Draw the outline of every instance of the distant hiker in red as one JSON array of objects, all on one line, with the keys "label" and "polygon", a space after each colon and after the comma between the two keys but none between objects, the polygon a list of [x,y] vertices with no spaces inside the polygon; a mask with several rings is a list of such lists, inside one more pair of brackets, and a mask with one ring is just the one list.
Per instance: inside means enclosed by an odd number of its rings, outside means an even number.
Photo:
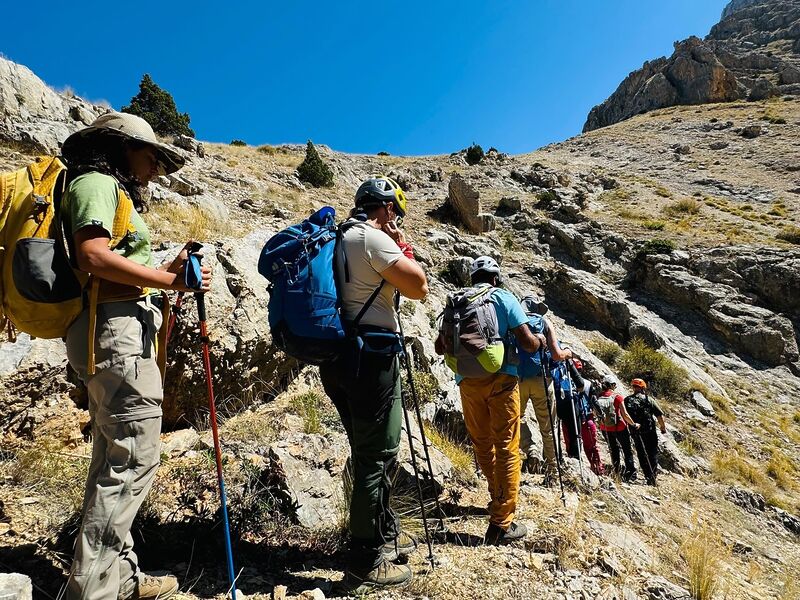
[{"label": "distant hiker in red", "polygon": [[[625,481],[634,481],[637,476],[628,424],[636,430],[640,429],[639,425],[635,423],[626,410],[624,399],[620,394],[615,393],[616,381],[611,375],[603,376],[602,385],[603,391],[597,398],[597,406],[599,410],[600,428],[609,447],[614,471],[620,474]],[[624,457],[625,468],[621,470],[620,459],[620,450]]]},{"label": "distant hiker in red", "polygon": [[[576,358],[568,363],[577,398],[576,402],[580,404],[582,408],[581,437],[585,453],[593,472],[598,475],[604,475],[604,469],[597,443],[597,427],[595,423],[595,415],[596,397],[593,397],[594,389],[591,381],[583,379],[581,372],[584,364]],[[562,431],[567,448],[571,448],[570,434],[573,428],[562,420]]]}]

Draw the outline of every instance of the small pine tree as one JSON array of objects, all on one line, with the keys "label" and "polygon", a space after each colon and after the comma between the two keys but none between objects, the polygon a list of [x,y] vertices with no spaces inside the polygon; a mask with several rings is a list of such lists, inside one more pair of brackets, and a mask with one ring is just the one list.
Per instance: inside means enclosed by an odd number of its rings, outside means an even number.
[{"label": "small pine tree", "polygon": [[302,181],[309,183],[315,187],[333,187],[333,173],[331,169],[321,158],[312,141],[310,139],[307,143],[306,155],[302,163],[298,166],[297,171],[298,178]]},{"label": "small pine tree", "polygon": [[477,144],[473,143],[466,151],[466,159],[467,163],[471,165],[475,165],[481,162],[484,158],[485,154],[481,146]]},{"label": "small pine tree", "polygon": [[148,74],[144,74],[139,86],[139,93],[131,99],[130,105],[122,107],[122,111],[139,116],[148,122],[156,133],[163,136],[174,135],[186,135],[194,137],[196,133],[189,127],[190,119],[189,113],[179,113],[174,100],[171,94],[157,85]]}]

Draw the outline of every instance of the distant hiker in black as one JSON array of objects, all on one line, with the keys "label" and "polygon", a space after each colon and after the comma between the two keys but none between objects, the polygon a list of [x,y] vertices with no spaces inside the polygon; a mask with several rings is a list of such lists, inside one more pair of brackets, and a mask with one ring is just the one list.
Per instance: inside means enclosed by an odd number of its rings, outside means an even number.
[{"label": "distant hiker in black", "polygon": [[657,421],[662,434],[666,433],[666,428],[662,411],[656,402],[648,396],[646,382],[641,379],[634,379],[631,383],[634,390],[633,394],[625,398],[625,405],[630,416],[639,426],[638,430],[634,431],[632,436],[641,468],[646,480],[649,485],[656,485],[656,480],[658,461],[658,439],[655,425]]}]

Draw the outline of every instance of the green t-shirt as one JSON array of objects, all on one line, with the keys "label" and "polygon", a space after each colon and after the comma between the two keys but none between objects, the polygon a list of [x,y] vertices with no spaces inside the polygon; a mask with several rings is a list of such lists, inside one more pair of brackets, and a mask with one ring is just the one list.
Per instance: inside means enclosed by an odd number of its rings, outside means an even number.
[{"label": "green t-shirt", "polygon": [[[111,238],[114,218],[118,203],[118,185],[113,177],[97,172],[90,172],[79,176],[71,182],[64,196],[62,204],[62,218],[65,230],[69,235],[70,247],[72,251],[72,236],[81,229],[88,226],[102,227]],[[133,211],[131,215],[131,223],[136,231],[127,235],[113,251],[141,265],[153,267],[153,262],[150,233],[139,212]]]}]

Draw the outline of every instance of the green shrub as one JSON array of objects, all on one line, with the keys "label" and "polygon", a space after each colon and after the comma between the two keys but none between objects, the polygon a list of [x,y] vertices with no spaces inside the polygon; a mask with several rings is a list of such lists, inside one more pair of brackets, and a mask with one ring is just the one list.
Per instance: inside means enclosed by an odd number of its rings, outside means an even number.
[{"label": "green shrub", "polygon": [[614,366],[623,352],[622,348],[615,342],[601,338],[592,338],[586,344],[592,353],[609,366]]},{"label": "green shrub", "polygon": [[637,255],[641,256],[657,254],[670,254],[675,250],[677,246],[672,240],[664,239],[652,239],[645,242],[639,250]]},{"label": "green shrub", "polygon": [[473,143],[466,151],[466,159],[467,163],[471,165],[475,165],[481,162],[484,158],[485,154],[481,146],[477,144]]},{"label": "green shrub", "polygon": [[390,153],[385,151],[381,151],[377,153],[377,156],[384,156],[382,157],[390,156]]},{"label": "green shrub", "polygon": [[239,147],[243,147],[248,145],[245,141],[238,139],[232,139],[229,145]]},{"label": "green shrub", "polygon": [[783,228],[776,236],[779,240],[782,240],[794,244],[800,245],[800,227],[789,225]]},{"label": "green shrub", "polygon": [[164,136],[175,135],[186,135],[194,137],[196,133],[189,127],[190,119],[189,113],[179,113],[174,100],[171,94],[157,85],[148,74],[144,74],[139,85],[139,93],[131,99],[130,104],[120,109],[124,112],[138,116],[146,120],[157,134]]},{"label": "green shrub", "polygon": [[634,378],[642,378],[646,380],[655,394],[673,400],[677,400],[684,396],[689,388],[689,378],[686,370],[658,351],[650,346],[640,338],[633,338],[615,365],[619,374],[624,380],[629,381]]},{"label": "green shrub", "polygon": [[654,220],[649,220],[644,223],[644,227],[649,230],[654,231],[661,231],[665,229],[666,223],[662,221]]},{"label": "green shrub", "polygon": [[307,392],[295,396],[290,399],[289,403],[292,410],[303,419],[304,425],[304,432],[308,434],[322,433],[321,404],[321,397],[315,392]]},{"label": "green shrub", "polygon": [[545,205],[555,203],[560,199],[556,191],[547,189],[539,192],[536,196],[537,200],[537,204],[541,204]]},{"label": "green shrub", "polygon": [[664,212],[670,215],[676,216],[685,214],[694,215],[699,213],[701,209],[701,204],[698,200],[691,198],[684,198],[673,203],[664,208]]},{"label": "green shrub", "polygon": [[297,174],[299,179],[310,184],[314,187],[332,187],[334,182],[332,169],[326,164],[322,160],[312,141],[308,139],[305,158],[302,163],[297,167]]}]

